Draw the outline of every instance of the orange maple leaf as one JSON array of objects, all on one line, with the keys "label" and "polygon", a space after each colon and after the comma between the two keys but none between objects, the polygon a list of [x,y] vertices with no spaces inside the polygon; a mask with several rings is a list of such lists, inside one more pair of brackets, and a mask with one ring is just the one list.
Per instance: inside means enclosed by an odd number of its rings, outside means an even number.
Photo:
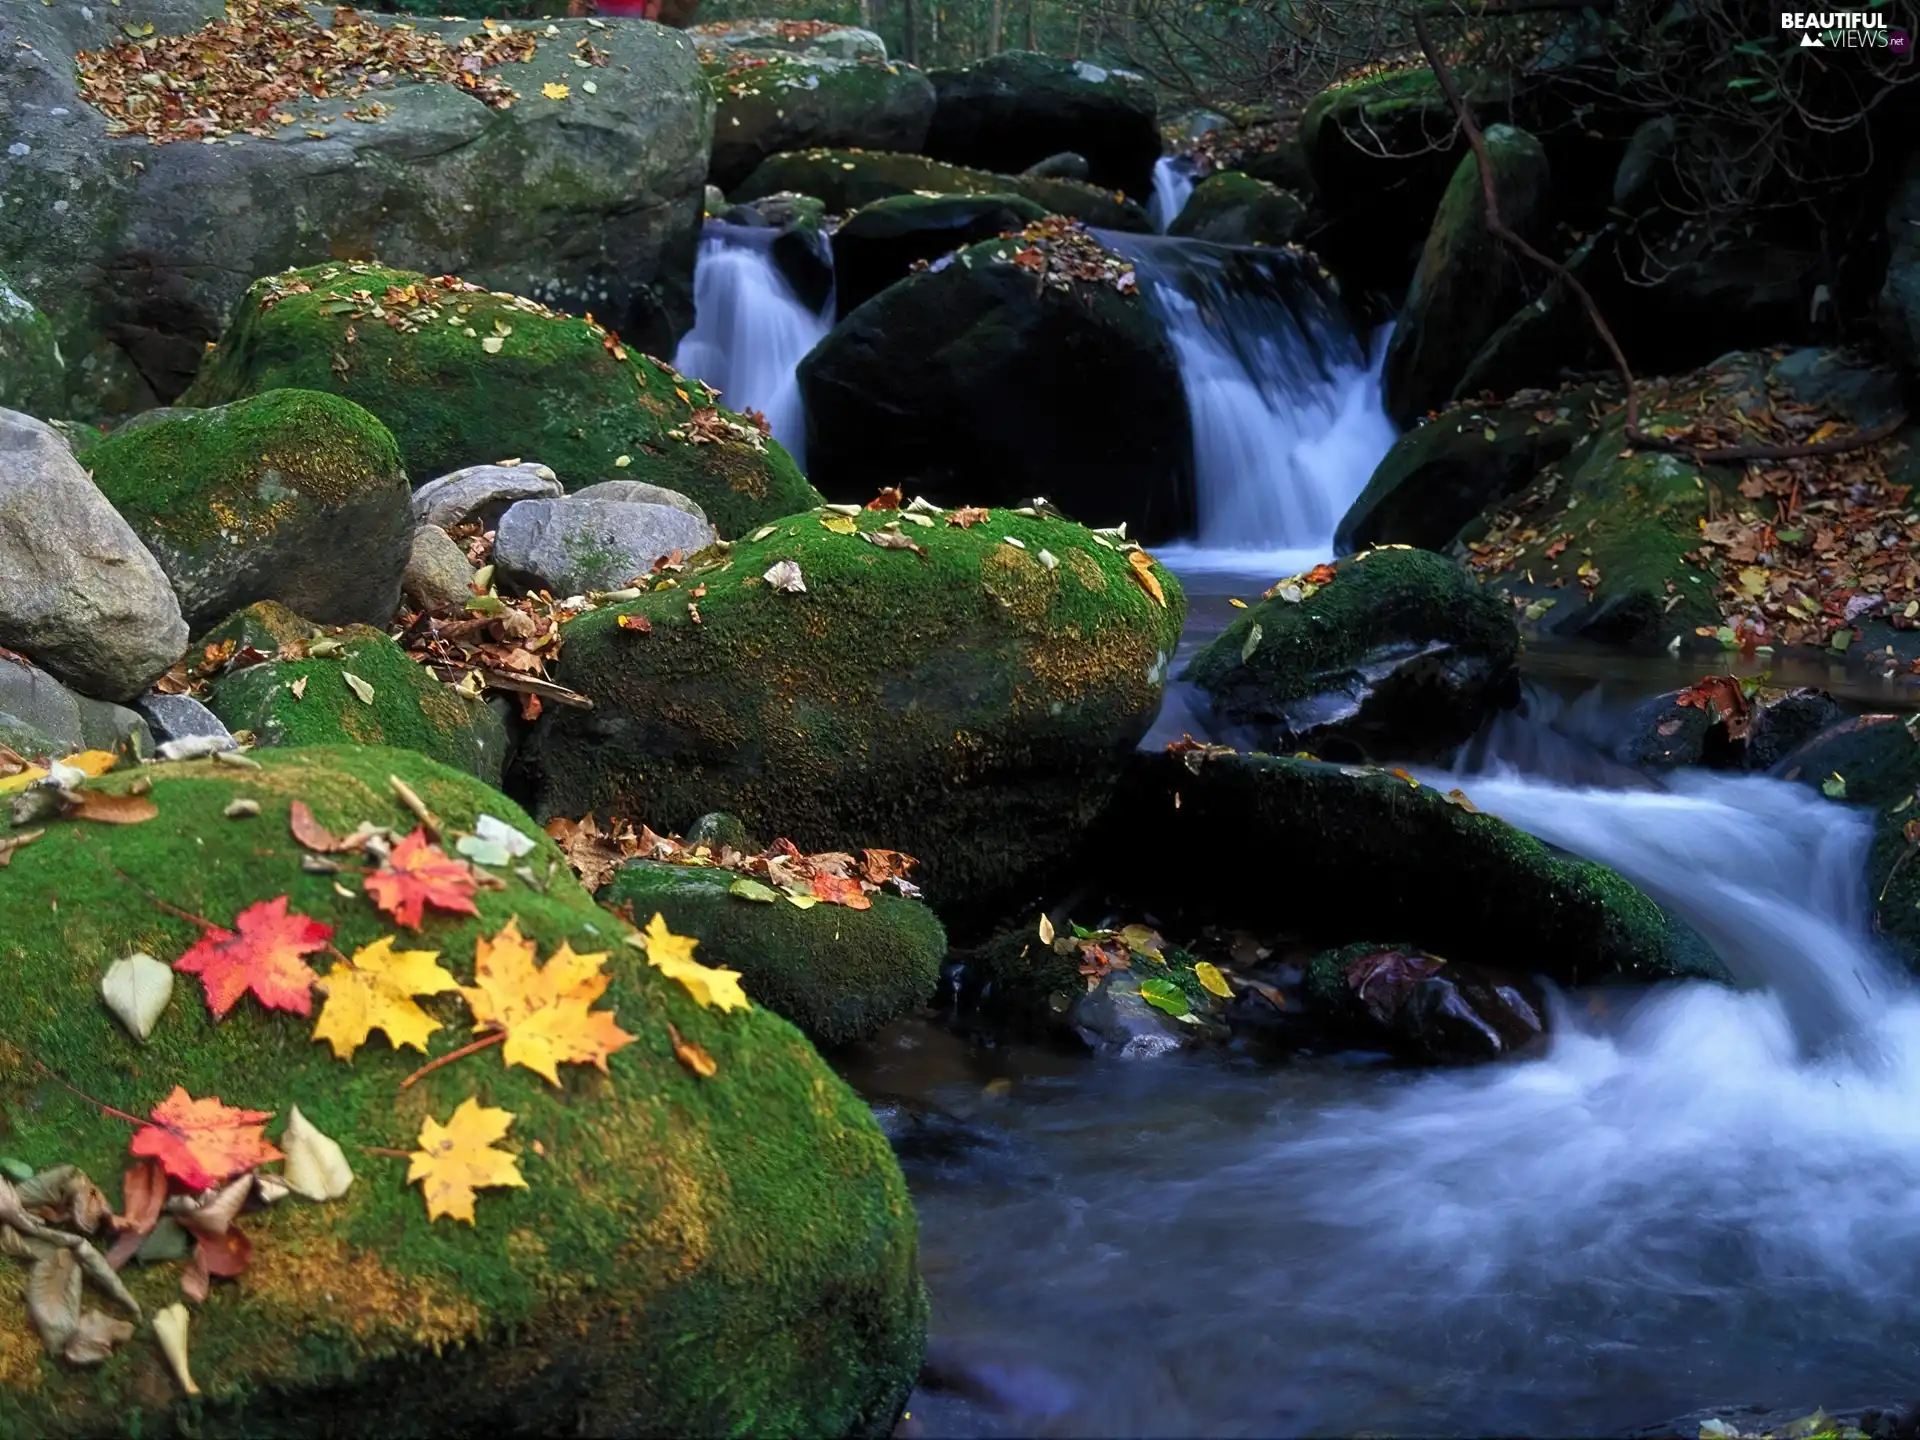
[{"label": "orange maple leaf", "polygon": [[813,893],[822,902],[840,905],[850,909],[862,910],[871,908],[871,902],[857,881],[846,877],[825,873],[815,873],[808,882]]},{"label": "orange maple leaf", "polygon": [[558,1086],[557,1063],[592,1063],[605,1073],[607,1057],[636,1038],[618,1028],[613,1012],[590,1010],[612,979],[602,971],[606,953],[578,955],[564,942],[543,968],[535,965],[535,946],[521,935],[513,918],[498,934],[476,942],[475,986],[462,989],[477,1022],[475,1028],[505,1033],[504,1062],[523,1065]]},{"label": "orange maple leaf", "polygon": [[978,507],[961,507],[949,512],[946,518],[949,525],[964,529],[985,522],[990,518],[988,510]]},{"label": "orange maple leaf", "polygon": [[174,962],[175,970],[201,976],[209,1007],[216,1018],[223,1018],[244,994],[251,991],[264,1006],[305,1015],[311,1014],[311,988],[317,977],[300,957],[325,947],[334,932],[331,926],[301,914],[288,912],[289,897],[284,895],[249,907],[237,916],[234,932],[210,925],[200,940]]},{"label": "orange maple leaf", "polygon": [[426,840],[424,829],[417,828],[394,847],[386,867],[368,876],[363,887],[379,908],[405,927],[418,930],[426,904],[450,913],[478,914],[472,899],[477,884],[470,866],[452,858]]},{"label": "orange maple leaf", "polygon": [[264,1139],[264,1125],[272,1114],[227,1106],[216,1097],[196,1099],[178,1085],[169,1096],[149,1113],[153,1123],[138,1130],[130,1143],[131,1154],[156,1158],[168,1174],[193,1191],[205,1190],[261,1164],[284,1158],[281,1152]]}]

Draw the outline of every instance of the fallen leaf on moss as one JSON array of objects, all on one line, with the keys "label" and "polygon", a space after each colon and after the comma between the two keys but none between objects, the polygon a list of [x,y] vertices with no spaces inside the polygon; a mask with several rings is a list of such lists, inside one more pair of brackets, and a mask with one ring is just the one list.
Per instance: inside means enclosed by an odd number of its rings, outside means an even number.
[{"label": "fallen leaf on moss", "polygon": [[236,917],[234,932],[210,926],[198,942],[174,962],[174,970],[201,976],[209,1007],[216,1018],[223,1018],[243,994],[251,992],[265,1007],[309,1015],[314,974],[301,957],[324,948],[334,934],[331,926],[288,910],[289,898],[285,895],[250,906]]},{"label": "fallen leaf on moss", "polygon": [[257,1165],[284,1158],[281,1152],[264,1139],[264,1126],[271,1114],[227,1106],[216,1097],[196,1099],[178,1085],[168,1097],[150,1112],[151,1123],[136,1132],[129,1146],[131,1154],[156,1158],[171,1177],[193,1190],[205,1190]]},{"label": "fallen leaf on moss", "polygon": [[1132,575],[1151,598],[1162,607],[1166,606],[1164,591],[1153,571],[1154,561],[1143,551],[1135,550],[1127,553]]},{"label": "fallen leaf on moss", "polygon": [[[761,578],[778,593],[804,593],[806,588],[800,566],[789,558],[774,563]],[[852,521],[847,521],[848,533],[853,529]]]},{"label": "fallen leaf on moss", "polygon": [[293,839],[306,849],[322,853],[337,853],[359,848],[358,840],[336,837],[316,820],[310,808],[302,801],[296,799],[290,804],[289,827]]},{"label": "fallen leaf on moss", "polygon": [[340,1145],[309,1122],[297,1105],[292,1107],[280,1143],[285,1152],[286,1162],[283,1168],[283,1179],[291,1190],[307,1199],[318,1202],[331,1201],[345,1195],[353,1183],[354,1176]]},{"label": "fallen leaf on moss", "polygon": [[751,1008],[739,982],[739,972],[706,966],[691,958],[699,942],[696,938],[676,936],[668,928],[661,914],[657,912],[640,938],[650,964],[669,978],[679,981],[699,1005],[727,1010]]},{"label": "fallen leaf on moss", "polygon": [[903,495],[898,485],[881,489],[873,500],[869,501],[864,508],[869,511],[895,511],[900,509],[903,501]]},{"label": "fallen leaf on moss", "polygon": [[351,672],[342,669],[340,673],[344,682],[362,704],[371,705],[375,697],[374,687],[362,678]]},{"label": "fallen leaf on moss", "polygon": [[717,1061],[701,1046],[685,1039],[673,1024],[669,1021],[667,1029],[675,1058],[682,1066],[700,1078],[712,1078],[718,1073]]},{"label": "fallen leaf on moss", "polygon": [[121,1268],[139,1252],[146,1237],[151,1234],[160,1219],[168,1188],[166,1171],[156,1159],[146,1158],[124,1170],[122,1208],[110,1218],[117,1237],[107,1256],[108,1264],[117,1270]]},{"label": "fallen leaf on moss", "polygon": [[394,937],[386,936],[360,948],[346,962],[338,962],[316,983],[326,998],[311,1038],[329,1043],[336,1058],[348,1062],[374,1029],[381,1030],[395,1049],[406,1046],[425,1052],[429,1035],[442,1026],[415,1003],[414,996],[447,993],[461,988],[453,976],[438,964],[438,951],[395,951]]},{"label": "fallen leaf on moss", "polygon": [[590,1009],[608,987],[612,977],[604,972],[605,951],[579,955],[564,941],[543,967],[536,965],[535,945],[520,934],[516,919],[512,919],[494,936],[476,941],[475,985],[461,989],[475,1017],[475,1030],[504,1032],[504,1062],[526,1067],[558,1086],[558,1063],[592,1064],[606,1073],[608,1057],[635,1039],[618,1026],[613,1011]]},{"label": "fallen leaf on moss", "polygon": [[642,615],[622,613],[616,619],[616,624],[619,629],[645,634],[650,634],[653,628],[650,619]]},{"label": "fallen leaf on moss", "polygon": [[835,534],[847,536],[857,533],[858,529],[856,521],[850,516],[839,514],[829,514],[821,518],[820,523],[824,528]]},{"label": "fallen leaf on moss", "polygon": [[10,835],[0,836],[0,868],[6,868],[11,862],[16,851],[42,838],[45,833],[44,829],[14,833]]},{"label": "fallen leaf on moss", "polygon": [[1180,1016],[1188,1014],[1191,1008],[1185,992],[1175,983],[1163,978],[1156,977],[1141,982],[1139,994],[1147,1003],[1169,1015]]},{"label": "fallen leaf on moss", "polygon": [[303,701],[310,677],[303,675],[294,681],[290,687],[290,691],[296,702]]},{"label": "fallen leaf on moss", "polygon": [[466,862],[454,859],[428,841],[423,827],[407,834],[393,850],[385,866],[367,877],[363,887],[376,906],[403,926],[418,930],[426,906],[450,913],[478,914],[472,898],[478,881]]},{"label": "fallen leaf on moss", "polygon": [[778,891],[752,878],[742,877],[733,881],[729,887],[729,894],[746,900],[765,903],[774,903],[780,898]]},{"label": "fallen leaf on moss", "polygon": [[190,1372],[188,1338],[190,1315],[185,1305],[175,1302],[156,1313],[152,1323],[156,1338],[168,1363],[184,1392],[191,1397],[201,1393]]},{"label": "fallen leaf on moss", "polygon": [[76,791],[66,811],[67,818],[83,820],[99,823],[123,825],[143,823],[158,817],[158,807],[147,797],[128,794],[111,794],[87,790]]},{"label": "fallen leaf on moss", "polygon": [[444,1216],[473,1224],[476,1189],[504,1187],[527,1188],[514,1155],[491,1147],[504,1137],[516,1116],[505,1109],[481,1106],[473,1096],[463,1100],[444,1125],[429,1116],[423,1122],[418,1138],[420,1149],[410,1154],[409,1183],[422,1182],[430,1222]]},{"label": "fallen leaf on moss", "polygon": [[946,517],[947,524],[961,528],[969,528],[974,525],[988,522],[991,513],[985,508],[973,507],[959,507],[949,512]]},{"label": "fallen leaf on moss", "polygon": [[151,956],[136,953],[118,960],[108,968],[101,982],[102,996],[109,1009],[136,1040],[144,1042],[169,1002],[173,991],[173,969]]}]

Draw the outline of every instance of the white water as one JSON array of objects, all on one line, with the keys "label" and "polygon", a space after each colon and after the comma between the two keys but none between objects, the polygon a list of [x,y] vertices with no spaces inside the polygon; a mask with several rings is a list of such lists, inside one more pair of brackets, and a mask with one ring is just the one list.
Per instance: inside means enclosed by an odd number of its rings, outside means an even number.
[{"label": "white water", "polygon": [[830,296],[819,315],[808,310],[782,276],[769,254],[774,231],[709,223],[703,234],[695,270],[695,326],[681,341],[674,358],[675,368],[720,390],[726,406],[736,411],[757,410],[765,414],[773,434],[804,468],[804,414],[796,374],[797,363],[830,331],[833,306]]},{"label": "white water", "polygon": [[1164,234],[1185,205],[1195,187],[1193,163],[1184,157],[1163,156],[1156,161],[1153,173],[1153,192],[1148,205],[1149,215],[1158,233]]}]

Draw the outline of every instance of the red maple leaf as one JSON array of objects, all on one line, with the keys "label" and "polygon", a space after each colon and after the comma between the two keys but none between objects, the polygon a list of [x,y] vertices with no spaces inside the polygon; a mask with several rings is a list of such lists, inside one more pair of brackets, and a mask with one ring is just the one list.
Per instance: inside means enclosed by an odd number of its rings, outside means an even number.
[{"label": "red maple leaf", "polygon": [[153,1123],[138,1130],[130,1143],[131,1154],[156,1158],[169,1174],[193,1191],[203,1190],[261,1164],[285,1158],[264,1136],[264,1124],[272,1114],[227,1106],[216,1097],[196,1099],[178,1085],[169,1096],[149,1113]]},{"label": "red maple leaf", "polygon": [[367,877],[364,888],[376,906],[407,928],[419,929],[425,905],[453,913],[479,914],[472,899],[477,883],[469,865],[453,859],[426,840],[423,828],[414,830],[393,849],[386,867]]},{"label": "red maple leaf", "polygon": [[812,876],[809,883],[812,891],[817,898],[825,903],[841,905],[851,909],[871,909],[871,902],[857,881],[836,875],[820,873]]},{"label": "red maple leaf", "polygon": [[332,926],[289,911],[287,895],[252,905],[237,916],[235,932],[210,925],[199,941],[173,963],[176,970],[201,975],[210,1009],[216,1018],[223,1018],[244,993],[251,991],[264,1006],[305,1015],[311,1014],[311,988],[317,977],[300,956],[325,948],[333,933]]}]

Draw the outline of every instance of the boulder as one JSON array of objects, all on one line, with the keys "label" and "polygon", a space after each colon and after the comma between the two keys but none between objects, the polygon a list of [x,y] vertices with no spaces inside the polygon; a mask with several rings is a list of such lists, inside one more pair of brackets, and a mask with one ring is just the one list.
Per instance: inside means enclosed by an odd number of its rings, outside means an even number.
[{"label": "boulder", "polygon": [[1193,658],[1182,677],[1206,693],[1217,717],[1244,729],[1259,748],[1278,751],[1336,749],[1403,760],[1437,758],[1470,737],[1488,716],[1512,698],[1519,637],[1511,608],[1449,559],[1428,552],[1398,548],[1364,552],[1279,585],[1260,604],[1240,614]]},{"label": "boulder", "polygon": [[486,528],[492,528],[508,506],[522,499],[555,498],[567,492],[549,467],[527,459],[513,465],[483,464],[469,466],[416,487],[411,502],[416,523],[450,529],[476,520]]},{"label": "boulder", "polygon": [[264,278],[250,290],[236,324],[212,353],[192,392],[195,402],[214,404],[286,385],[328,391],[353,400],[387,424],[410,475],[442,475],[460,467],[537,456],[570,487],[613,478],[640,478],[692,496],[726,536],[818,502],[785,449],[747,422],[715,406],[712,392],[657,360],[630,352],[599,324],[560,315],[524,298],[487,292],[464,282],[365,265],[331,265]]},{"label": "boulder", "polygon": [[1920,150],[1915,150],[1908,160],[1903,177],[1891,197],[1886,214],[1886,230],[1889,249],[1886,277],[1879,295],[1879,316],[1892,354],[1910,374],[1920,373]]},{"label": "boulder", "polygon": [[498,525],[494,554],[501,579],[525,589],[544,589],[560,597],[617,589],[648,575],[655,562],[675,551],[694,552],[704,548],[714,540],[713,526],[671,506],[622,501],[570,498],[520,501],[508,509]]},{"label": "boulder", "polygon": [[1047,214],[1043,206],[1016,194],[927,196],[914,194],[894,196],[865,205],[846,218],[832,239],[837,317],[844,320],[852,311],[890,286],[906,278],[917,261],[932,261],[954,250],[1020,230]]},{"label": "boulder", "polygon": [[1410,946],[1362,942],[1316,955],[1305,967],[1305,990],[1322,1013],[1321,1022],[1327,1032],[1359,1044],[1369,1043],[1416,1062],[1475,1062],[1502,1058],[1528,1046],[1545,1033],[1545,1002],[1537,986],[1518,978],[1422,952]]},{"label": "boulder", "polygon": [[188,626],[197,631],[257,600],[273,599],[325,623],[387,623],[395,611],[414,527],[407,480],[393,438],[377,418],[348,400],[311,390],[270,389],[226,405],[111,434],[80,456],[100,489],[131,525],[167,573]]},{"label": "boulder", "polygon": [[201,700],[185,694],[170,694],[153,691],[134,701],[132,707],[147,723],[156,742],[161,743],[199,738],[231,739],[230,732]]},{"label": "boulder", "polygon": [[1047,259],[1053,283],[1014,261],[1015,254],[1054,255],[1051,244],[1002,239],[963,249],[943,266],[910,275],[843,320],[799,365],[810,468],[824,490],[846,498],[865,499],[879,487],[904,482],[939,503],[1007,505],[1044,495],[1072,517],[1102,527],[1124,521],[1148,541],[1189,532],[1194,514],[1188,406],[1173,350],[1125,264],[1083,238],[1067,255],[1105,278],[1084,280]]},{"label": "boulder", "polygon": [[84,693],[116,701],[136,696],[180,657],[189,634],[166,573],[81,467],[61,434],[25,415],[0,410],[0,577],[0,645],[26,654],[49,673]]},{"label": "boulder", "polygon": [[1092,169],[1085,157],[1073,151],[1064,151],[1046,157],[1022,169],[1017,173],[1034,178],[1053,178],[1080,181],[1089,181]]},{"label": "boulder", "polygon": [[749,997],[791,1021],[819,1046],[836,1046],[863,1039],[925,1005],[933,995],[946,949],[945,932],[931,910],[921,902],[884,894],[870,896],[870,909],[856,910],[824,903],[802,910],[785,902],[757,903],[729,893],[736,876],[724,870],[639,860],[627,863],[597,896],[602,904],[642,918],[661,912],[673,932],[698,937],[702,962],[739,971]]},{"label": "boulder", "polygon": [[[1519,307],[1487,339],[1470,360],[1454,388],[1452,399],[1458,401],[1508,395],[1544,384],[1611,369],[1611,360],[1577,298],[1561,279],[1549,280],[1539,295]],[[1587,237],[1562,262],[1589,289],[1599,283],[1599,272],[1610,260],[1614,237],[1608,228]]]},{"label": "boulder", "polygon": [[[462,273],[492,289],[537,295],[561,308],[595,311],[641,345],[665,350],[691,317],[691,277],[714,106],[691,43],[653,24],[569,19],[487,39],[477,20],[415,22],[414,46],[452,45],[445,74],[478,45],[487,58],[534,52],[481,70],[483,84],[509,86],[519,103],[494,109],[470,87],[403,80],[355,100],[339,82],[325,97],[279,95],[266,121],[198,143],[153,144],[142,134],[123,134],[77,91],[73,55],[130,42],[122,24],[152,23],[161,38],[222,16],[223,0],[130,0],[127,6],[7,6],[0,19],[0,100],[16,149],[0,173],[0,261],[19,292],[46,312],[66,354],[78,414],[131,412],[180,395],[257,275],[334,258],[380,258],[432,274]],[[306,51],[339,32],[356,57],[383,43],[380,18],[354,13],[328,31],[298,6],[291,17],[251,22],[253,39],[270,23]],[[606,64],[574,65],[587,44]],[[547,99],[545,85],[568,85],[565,99]]]},{"label": "boulder", "polygon": [[943,164],[918,155],[819,149],[769,156],[732,194],[738,202],[789,190],[819,198],[830,213],[845,213],[889,197],[912,194],[1021,195],[1053,213],[1077,219],[1098,228],[1151,234],[1154,224],[1141,204],[1111,191],[1073,181],[1003,174]]},{"label": "boulder", "polygon": [[[251,732],[257,746],[352,744],[406,748],[495,785],[506,763],[509,739],[505,725],[487,704],[458,695],[384,634],[364,625],[332,632],[341,649],[321,659],[306,654],[311,641],[291,640],[266,654],[274,658],[230,667],[214,682],[207,701],[214,715],[230,730]],[[216,641],[244,636],[254,623],[237,617],[213,634]]]},{"label": "boulder", "polygon": [[821,21],[791,21],[757,18],[714,21],[692,27],[694,38],[704,46],[721,45],[741,51],[785,53],[844,60],[888,60],[888,49],[879,35],[870,29]]},{"label": "boulder", "polygon": [[[1530,276],[1521,268],[1528,263],[1488,230],[1480,167],[1475,156],[1462,158],[1434,216],[1416,272],[1390,342],[1382,374],[1387,413],[1403,427],[1425,412],[1443,407],[1478,352],[1525,299]],[[1548,219],[1549,177],[1545,152],[1531,134],[1497,124],[1487,129],[1486,142],[1503,223],[1530,241],[1538,238]]]},{"label": "boulder", "polygon": [[113,751],[125,746],[140,755],[152,754],[155,736],[139,711],[75,694],[45,672],[19,658],[0,653],[0,744],[24,756],[61,758],[87,749]]},{"label": "boulder", "polygon": [[[679,585],[569,621],[554,679],[591,697],[595,708],[548,714],[535,738],[532,768],[542,815],[627,815],[679,830],[717,808],[738,815],[755,834],[786,836],[807,850],[887,845],[917,856],[930,900],[984,904],[1063,858],[1098,815],[1121,765],[1155,715],[1186,604],[1176,580],[1158,566],[1148,570],[1165,603],[1153,599],[1125,555],[1067,521],[993,511],[981,524],[920,526],[881,512],[800,515],[690,564]],[[685,591],[704,583],[696,624]]]},{"label": "boulder", "polygon": [[[8,1265],[0,1405],[13,1432],[62,1438],[132,1427],[151,1434],[186,1425],[228,1437],[331,1425],[394,1435],[573,1427],[604,1435],[739,1433],[886,1436],[920,1369],[926,1316],[912,1203],[885,1140],[861,1100],[769,1009],[709,1009],[622,939],[628,928],[585,895],[554,844],[506,796],[409,751],[344,745],[255,752],[259,769],[204,760],[144,768],[157,822],[115,826],[55,821],[0,874],[8,918],[0,953],[12,982],[0,991],[0,1119],[8,1156],[39,1168],[73,1163],[120,1201],[131,1128],[48,1077],[145,1115],[174,1089],[271,1114],[265,1136],[280,1143],[293,1108],[340,1145],[355,1176],[344,1197],[320,1205],[294,1196],[240,1220],[252,1257],[242,1280],[218,1280],[192,1317],[191,1362],[202,1396],[185,1398],[148,1333],[88,1369],[46,1359],[22,1304],[26,1267]],[[133,950],[173,959],[206,933],[174,908],[229,926],[248,907],[285,895],[289,912],[328,926],[339,956],[394,934],[394,923],[336,875],[308,873],[289,825],[295,800],[336,835],[366,822],[406,832],[418,824],[388,779],[396,776],[442,820],[449,844],[489,814],[532,840],[536,890],[506,869],[473,896],[473,916],[432,909],[401,941],[471,984],[477,943],[514,923],[543,963],[563,947],[603,959],[610,984],[597,1003],[628,1038],[597,1071],[563,1063],[557,1084],[490,1053],[399,1083],[429,1057],[373,1036],[345,1064],[311,1036],[315,1020],[244,999],[215,1022],[196,977],[183,974],[144,1047],[135,1045],[99,998],[101,972]],[[511,1118],[503,1141],[525,1186],[479,1189],[471,1224],[430,1214],[405,1160],[429,1119],[444,1123],[471,1097]],[[469,1041],[474,1020],[459,995],[424,996],[435,1059]],[[179,1300],[181,1267],[155,1262],[120,1272],[147,1313]],[[668,1026],[718,1067],[704,1079],[676,1061]],[[260,806],[254,819],[224,818],[241,798]],[[93,785],[123,793],[136,777],[122,772]],[[343,963],[316,953],[316,971]]]},{"label": "boulder", "polygon": [[1619,759],[1644,768],[1691,766],[1766,772],[1844,717],[1840,705],[1829,694],[1811,687],[1782,689],[1728,676],[1707,676],[1691,689],[1656,695],[1636,709],[1629,723],[1629,734],[1615,751]]},{"label": "boulder", "polygon": [[1606,866],[1567,857],[1496,817],[1475,810],[1463,792],[1444,792],[1383,769],[1197,747],[1184,752],[1136,755],[1103,828],[1103,879],[1169,927],[1206,924],[1299,936],[1308,944],[1346,945],[1355,933],[1387,932],[1428,953],[1471,957],[1474,964],[1515,975],[1540,975],[1563,987],[1611,979],[1728,978],[1725,969],[1696,933]]},{"label": "boulder", "polygon": [[0,407],[45,418],[64,413],[66,388],[65,364],[50,321],[11,287],[0,273]]},{"label": "boulder", "polygon": [[402,592],[408,602],[424,611],[451,612],[461,610],[474,595],[472,584],[475,568],[460,545],[437,525],[421,525],[415,530],[402,583]]},{"label": "boulder", "polygon": [[725,190],[740,184],[768,155],[814,147],[837,147],[908,152],[920,150],[935,109],[934,88],[919,70],[878,57],[843,59],[810,52],[795,53],[705,44],[700,59],[717,104],[711,178]]},{"label": "boulder", "polygon": [[705,514],[697,504],[684,494],[641,481],[609,480],[571,492],[573,499],[658,505],[671,507],[704,522]]},{"label": "boulder", "polygon": [[939,100],[926,138],[925,153],[945,163],[1015,174],[1058,152],[1072,151],[1086,158],[1093,184],[1142,197],[1151,192],[1151,170],[1161,150],[1153,89],[1140,77],[1081,61],[1051,57],[1028,51],[1007,51],[961,67],[933,70],[930,75]]},{"label": "boulder", "polygon": [[1293,193],[1236,171],[1216,171],[1198,183],[1181,211],[1167,229],[1171,235],[1230,245],[1283,245],[1293,241],[1304,227],[1307,209]]}]

